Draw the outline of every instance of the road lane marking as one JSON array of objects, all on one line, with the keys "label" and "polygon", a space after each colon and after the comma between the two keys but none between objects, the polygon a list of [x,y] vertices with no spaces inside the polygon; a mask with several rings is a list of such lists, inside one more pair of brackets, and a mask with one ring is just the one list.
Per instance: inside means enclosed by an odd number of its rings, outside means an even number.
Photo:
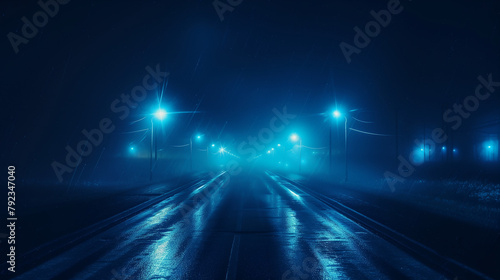
[{"label": "road lane marking", "polygon": [[239,212],[237,218],[236,230],[234,235],[229,259],[228,266],[225,279],[228,280],[236,279],[237,271],[237,267],[239,251],[241,237],[240,233],[242,232],[242,219],[243,203],[243,199],[239,199]]},{"label": "road lane marking", "polygon": [[241,236],[239,234],[235,234],[233,238],[233,241],[229,260],[228,267],[225,280],[229,280],[236,279],[238,256]]}]

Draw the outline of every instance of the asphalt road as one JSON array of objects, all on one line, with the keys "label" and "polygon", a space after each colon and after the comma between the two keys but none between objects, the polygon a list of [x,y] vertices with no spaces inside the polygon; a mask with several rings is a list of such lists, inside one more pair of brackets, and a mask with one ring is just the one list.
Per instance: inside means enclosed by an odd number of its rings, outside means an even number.
[{"label": "asphalt road", "polygon": [[185,189],[65,251],[20,275],[15,279],[113,279],[117,280],[134,279],[446,279],[446,277],[428,267],[391,243],[367,230],[316,199],[295,188],[291,188],[288,182],[261,172],[230,177],[225,175],[200,185]]}]

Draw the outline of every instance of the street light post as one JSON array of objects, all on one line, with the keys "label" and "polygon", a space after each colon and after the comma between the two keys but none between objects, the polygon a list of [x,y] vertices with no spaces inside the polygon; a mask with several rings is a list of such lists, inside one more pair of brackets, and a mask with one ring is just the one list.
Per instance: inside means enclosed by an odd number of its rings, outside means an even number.
[{"label": "street light post", "polygon": [[[207,166],[211,165],[210,164],[210,158],[209,154],[210,152],[208,146],[207,148]],[[214,148],[215,146],[215,144],[211,144],[211,146],[209,147]]]},{"label": "street light post", "polygon": [[[345,180],[347,183],[348,179],[348,125],[348,120],[346,115],[344,115],[345,123],[345,127],[344,125],[345,131]],[[336,109],[333,113],[333,115],[336,119],[337,118],[343,115],[337,110]]]},{"label": "street light post", "polygon": [[[189,138],[190,144],[189,142],[190,150],[190,168],[192,172],[193,170],[193,138],[196,137],[196,141],[202,141],[202,134],[196,134],[198,135],[193,135]],[[207,162],[208,160],[208,146],[207,148]]]},{"label": "street light post", "polygon": [[301,159],[302,143],[302,138],[300,137],[296,134],[292,134],[290,138],[291,138],[291,140],[295,142],[295,141],[299,140],[299,172],[301,172]]},{"label": "street light post", "polygon": [[192,172],[193,168],[193,146],[192,139],[190,136],[190,169]]},{"label": "street light post", "polygon": [[348,179],[348,136],[347,121],[347,117],[343,116],[345,117],[345,180],[347,183]]},{"label": "street light post", "polygon": [[160,108],[155,112],[151,118],[151,131],[150,152],[150,181],[152,181],[153,173],[153,145],[155,145],[155,160],[157,160],[157,141],[155,141],[154,126],[154,117],[155,117],[161,121],[167,116],[167,112],[164,110]]},{"label": "street light post", "polygon": [[329,168],[330,174],[332,171],[332,125],[330,125],[329,134]]},{"label": "street light post", "polygon": [[158,133],[156,133],[155,136],[154,143],[155,147],[154,152],[155,158],[155,162],[157,161],[158,155]]},{"label": "street light post", "polygon": [[153,162],[152,164],[153,158],[153,150],[154,132],[154,121],[152,117],[151,120],[151,131],[150,148],[150,181],[152,181],[153,171]]},{"label": "street light post", "polygon": [[300,144],[299,151],[299,172],[301,172],[301,158],[302,144],[302,140],[303,139],[299,138],[299,146]]}]

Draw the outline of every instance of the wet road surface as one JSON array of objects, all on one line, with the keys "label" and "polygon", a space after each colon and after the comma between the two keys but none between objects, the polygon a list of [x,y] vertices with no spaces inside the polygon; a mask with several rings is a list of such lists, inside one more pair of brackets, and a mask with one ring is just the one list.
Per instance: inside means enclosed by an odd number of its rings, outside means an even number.
[{"label": "wet road surface", "polygon": [[182,191],[153,206],[129,219],[79,244],[23,274],[15,279],[113,279],[117,280],[134,279],[446,279],[443,275],[431,269],[397,247],[353,222],[321,202],[274,175],[259,172],[259,174],[242,174],[230,177],[226,174]]}]

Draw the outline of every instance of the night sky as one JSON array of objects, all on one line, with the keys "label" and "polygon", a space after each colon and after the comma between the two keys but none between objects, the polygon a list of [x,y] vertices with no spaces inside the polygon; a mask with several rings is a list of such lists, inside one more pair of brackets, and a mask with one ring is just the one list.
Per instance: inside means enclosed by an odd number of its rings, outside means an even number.
[{"label": "night sky", "polygon": [[[74,1],[59,5],[59,9],[27,44],[20,44],[17,54],[8,39],[8,33],[22,34],[22,16],[32,20],[35,13],[41,9],[36,1],[2,1],[1,6],[2,100],[2,162],[17,163],[30,176],[56,180],[51,167],[52,161],[64,161],[66,145],[74,146],[83,138],[81,130],[97,128],[101,119],[110,117],[117,130],[106,136],[103,145],[109,154],[119,154],[131,143],[138,143],[145,133],[129,133],[149,128],[148,116],[158,107],[157,91],[148,92],[147,97],[123,120],[109,108],[113,101],[142,83],[148,65],[169,73],[161,104],[169,112],[187,112],[170,115],[162,130],[162,137],[171,144],[185,144],[192,134],[202,133],[211,139],[234,147],[269,124],[274,108],[281,111],[285,105],[290,113],[298,116],[279,138],[296,129],[308,132],[303,141],[314,147],[327,145],[329,125],[325,113],[337,107],[343,109],[362,109],[357,116],[377,122],[366,130],[379,133],[394,133],[394,112],[398,110],[402,123],[411,135],[426,123],[430,127],[441,126],[443,111],[473,93],[478,83],[477,76],[492,74],[495,81],[500,79],[500,30],[500,1],[401,1],[402,12],[392,15],[390,23],[359,53],[351,56],[352,61],[348,63],[339,46],[342,41],[352,45],[356,26],[363,28],[373,18],[369,11],[387,9],[388,1],[243,1],[232,10],[224,12],[222,22],[211,1]],[[500,119],[498,96],[493,95],[466,124],[473,127],[486,120],[495,123]],[[89,164],[100,155],[95,152],[88,158]]]}]

